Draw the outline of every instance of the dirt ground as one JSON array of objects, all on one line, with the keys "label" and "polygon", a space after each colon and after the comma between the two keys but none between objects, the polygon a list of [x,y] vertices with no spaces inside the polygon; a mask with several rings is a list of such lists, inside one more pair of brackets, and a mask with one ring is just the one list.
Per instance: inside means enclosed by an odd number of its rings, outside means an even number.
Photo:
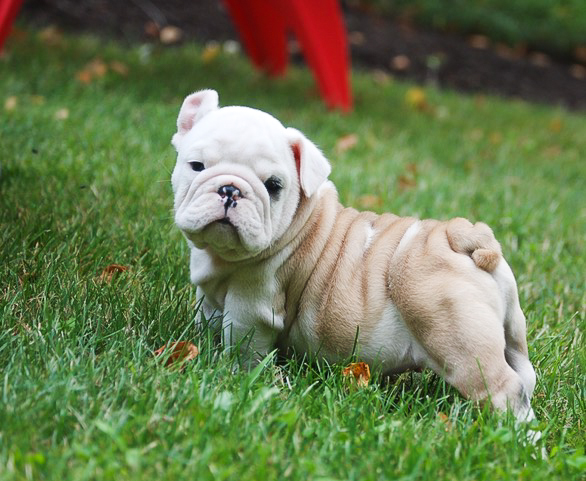
[{"label": "dirt ground", "polygon": [[[489,93],[578,110],[586,110],[586,59],[556,58],[522,47],[512,48],[494,44],[487,38],[480,36],[467,37],[419,29],[403,21],[381,17],[370,12],[345,5],[344,14],[350,41],[351,57],[354,68],[383,70],[399,78],[407,78],[423,84],[433,83],[442,87],[466,92]],[[180,27],[183,42],[193,39],[200,41],[239,39],[221,0],[26,0],[19,18],[37,27],[56,25],[68,31],[88,31],[99,35],[112,36],[129,42],[146,41],[157,41],[155,24],[160,28],[169,25]],[[300,61],[300,55],[293,55],[294,60]]]}]

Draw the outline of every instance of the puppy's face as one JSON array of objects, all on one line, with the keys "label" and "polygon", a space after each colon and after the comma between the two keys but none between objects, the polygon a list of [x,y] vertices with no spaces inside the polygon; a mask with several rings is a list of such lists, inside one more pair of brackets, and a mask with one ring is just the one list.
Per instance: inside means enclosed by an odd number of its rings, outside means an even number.
[{"label": "puppy's face", "polygon": [[218,97],[216,91],[206,90],[190,95],[185,99],[177,121],[178,129],[172,141],[178,153],[177,162],[171,179],[175,197],[175,222],[190,242],[199,249],[209,249],[224,260],[236,261],[254,257],[266,249],[283,235],[291,223],[302,195],[310,197],[329,174],[329,165],[319,150],[298,131],[284,128],[275,118],[263,112],[245,107],[232,107],[218,108]]}]

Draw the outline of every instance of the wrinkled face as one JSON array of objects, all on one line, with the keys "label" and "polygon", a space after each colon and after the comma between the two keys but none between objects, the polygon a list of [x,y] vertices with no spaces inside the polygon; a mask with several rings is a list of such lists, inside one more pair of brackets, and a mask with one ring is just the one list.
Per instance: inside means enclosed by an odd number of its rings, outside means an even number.
[{"label": "wrinkled face", "polygon": [[[178,119],[178,131],[172,140],[178,152],[177,162],[171,179],[175,197],[175,221],[190,243],[200,249],[209,249],[226,261],[237,261],[257,256],[282,236],[290,225],[302,195],[306,195],[300,177],[302,140],[298,131],[284,128],[275,118],[263,112],[245,107],[233,107],[217,108],[217,94],[212,91],[203,91],[191,95],[185,100]],[[327,169],[323,182],[330,170],[324,158]]]}]

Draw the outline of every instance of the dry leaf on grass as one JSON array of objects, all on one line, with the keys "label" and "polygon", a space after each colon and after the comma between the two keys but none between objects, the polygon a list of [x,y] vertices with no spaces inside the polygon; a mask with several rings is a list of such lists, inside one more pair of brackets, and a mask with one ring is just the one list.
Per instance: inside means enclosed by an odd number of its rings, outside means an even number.
[{"label": "dry leaf on grass", "polygon": [[93,77],[90,71],[83,69],[77,72],[76,71],[75,77],[77,81],[84,85],[88,85],[92,82]]},{"label": "dry leaf on grass", "polygon": [[357,202],[360,207],[364,209],[372,209],[382,207],[383,201],[381,197],[377,195],[370,194],[366,194],[358,198]]},{"label": "dry leaf on grass", "polygon": [[63,40],[63,36],[61,32],[58,27],[54,26],[48,26],[40,31],[38,35],[41,41],[46,45],[52,47],[59,46]]},{"label": "dry leaf on grass", "polygon": [[548,128],[551,132],[555,133],[559,133],[563,128],[563,120],[559,117],[555,117],[548,123]]},{"label": "dry leaf on grass", "polygon": [[403,191],[411,189],[416,187],[416,181],[414,178],[404,175],[400,175],[398,178],[398,187],[400,191]]},{"label": "dry leaf on grass", "polygon": [[45,101],[46,100],[44,96],[40,95],[32,95],[30,98],[31,103],[36,106],[39,106],[44,105]]},{"label": "dry leaf on grass", "polygon": [[15,110],[18,104],[18,98],[15,96],[10,96],[5,100],[4,107],[6,111],[10,111]]},{"label": "dry leaf on grass", "polygon": [[65,108],[61,108],[55,112],[54,117],[57,120],[65,120],[69,118],[69,109]]},{"label": "dry leaf on grass", "polygon": [[100,58],[96,57],[85,65],[84,68],[76,72],[75,76],[78,81],[83,84],[86,85],[90,84],[95,78],[100,78],[104,77],[107,73],[109,68],[107,64]]},{"label": "dry leaf on grass", "polygon": [[345,135],[341,137],[337,140],[335,149],[338,154],[345,152],[350,149],[357,145],[359,139],[356,134],[352,133],[352,134]]},{"label": "dry leaf on grass", "polygon": [[489,139],[490,143],[494,145],[500,145],[503,141],[503,135],[500,131],[490,132]]},{"label": "dry leaf on grass", "polygon": [[401,174],[398,178],[398,184],[399,190],[403,191],[410,189],[415,188],[417,184],[417,164],[413,163],[409,163],[406,167],[406,174]]},{"label": "dry leaf on grass", "polygon": [[429,108],[425,91],[422,89],[417,87],[413,87],[408,89],[405,95],[405,101],[409,106],[418,110],[428,110]]},{"label": "dry leaf on grass", "polygon": [[445,431],[451,431],[452,427],[452,424],[448,417],[445,413],[441,412],[438,413],[438,417],[445,425]]},{"label": "dry leaf on grass", "polygon": [[350,378],[355,381],[358,387],[367,387],[370,379],[370,369],[368,364],[364,362],[359,362],[355,363],[352,363],[342,371],[343,377]]},{"label": "dry leaf on grass", "polygon": [[129,71],[129,69],[127,65],[119,61],[114,61],[110,62],[109,66],[111,70],[120,75],[124,76],[128,75]]},{"label": "dry leaf on grass", "polygon": [[100,58],[95,58],[86,65],[86,69],[88,69],[93,75],[97,77],[101,77],[105,76],[108,70],[107,64]]},{"label": "dry leaf on grass", "polygon": [[112,264],[104,268],[100,276],[100,281],[109,283],[113,281],[114,276],[120,273],[128,270],[128,267],[122,265],[116,264]]},{"label": "dry leaf on grass", "polygon": [[387,72],[381,69],[376,69],[372,72],[372,76],[374,81],[377,85],[384,86],[390,85],[393,81],[393,77]]},{"label": "dry leaf on grass", "polygon": [[211,63],[220,53],[221,49],[220,44],[214,41],[212,41],[207,43],[201,55],[201,58],[204,64]]},{"label": "dry leaf on grass", "polygon": [[19,28],[16,26],[12,25],[8,34],[11,41],[12,42],[21,42],[28,38],[28,32]]},{"label": "dry leaf on grass", "polygon": [[168,356],[165,362],[165,366],[169,367],[175,365],[183,366],[185,362],[195,359],[199,353],[198,348],[193,343],[186,341],[178,341],[170,344],[171,345],[166,345],[155,351],[155,356],[160,356],[166,353]]}]

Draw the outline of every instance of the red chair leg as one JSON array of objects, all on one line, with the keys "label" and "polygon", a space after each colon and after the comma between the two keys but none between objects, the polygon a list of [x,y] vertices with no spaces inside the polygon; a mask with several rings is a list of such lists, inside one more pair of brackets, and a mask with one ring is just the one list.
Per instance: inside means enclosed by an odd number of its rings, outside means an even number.
[{"label": "red chair leg", "polygon": [[273,75],[279,75],[284,73],[287,67],[288,59],[286,44],[286,25],[285,20],[280,11],[272,0],[224,0],[232,18],[240,34],[245,47],[254,64],[258,67]]},{"label": "red chair leg", "polygon": [[15,17],[19,10],[23,0],[0,0],[0,50],[1,50],[5,40],[9,33],[13,22]]},{"label": "red chair leg", "polygon": [[349,55],[345,28],[342,15],[337,0],[281,0],[280,3],[285,10],[289,23],[295,32],[310,66],[316,75],[321,92],[328,106],[348,110],[352,108],[352,97],[350,88],[349,67]]}]

